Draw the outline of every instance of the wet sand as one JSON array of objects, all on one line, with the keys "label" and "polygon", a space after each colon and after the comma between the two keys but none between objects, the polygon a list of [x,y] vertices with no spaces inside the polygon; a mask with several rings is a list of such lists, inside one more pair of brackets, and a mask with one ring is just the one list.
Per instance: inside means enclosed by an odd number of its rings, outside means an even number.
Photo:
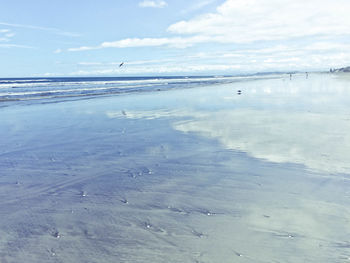
[{"label": "wet sand", "polygon": [[346,262],[350,262],[350,138],[348,133],[350,124],[350,97],[349,80],[334,76],[310,74],[308,80],[303,76],[295,76],[291,82],[287,75],[278,79],[253,81],[182,90],[115,96],[65,102],[21,104],[0,108],[0,261],[5,263],[20,262],[99,262]]}]

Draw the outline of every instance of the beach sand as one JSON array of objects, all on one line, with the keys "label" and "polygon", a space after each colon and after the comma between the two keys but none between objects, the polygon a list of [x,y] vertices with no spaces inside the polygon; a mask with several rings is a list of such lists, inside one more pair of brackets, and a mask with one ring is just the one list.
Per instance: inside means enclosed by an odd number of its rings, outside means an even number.
[{"label": "beach sand", "polygon": [[350,111],[349,80],[328,75],[310,74],[308,80],[302,75],[293,77],[292,82],[287,75],[280,78],[161,92],[133,94],[61,102],[17,104],[0,109],[0,263],[25,262],[82,262],[86,263],[127,262],[350,262]]}]

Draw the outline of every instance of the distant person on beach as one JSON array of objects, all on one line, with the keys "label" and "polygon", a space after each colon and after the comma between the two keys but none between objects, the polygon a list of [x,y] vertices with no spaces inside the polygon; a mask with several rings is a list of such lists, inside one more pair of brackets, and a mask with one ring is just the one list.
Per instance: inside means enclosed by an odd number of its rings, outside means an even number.
[{"label": "distant person on beach", "polygon": [[292,78],[292,74],[290,72],[290,81]]},{"label": "distant person on beach", "polygon": [[306,72],[306,79],[308,79],[308,72]]}]

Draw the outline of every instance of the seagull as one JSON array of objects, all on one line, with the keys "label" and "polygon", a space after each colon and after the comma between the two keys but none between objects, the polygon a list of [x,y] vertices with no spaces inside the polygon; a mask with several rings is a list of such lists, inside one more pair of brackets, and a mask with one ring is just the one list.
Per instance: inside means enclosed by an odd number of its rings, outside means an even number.
[{"label": "seagull", "polygon": [[124,62],[123,62],[118,66],[121,67],[124,65]]}]

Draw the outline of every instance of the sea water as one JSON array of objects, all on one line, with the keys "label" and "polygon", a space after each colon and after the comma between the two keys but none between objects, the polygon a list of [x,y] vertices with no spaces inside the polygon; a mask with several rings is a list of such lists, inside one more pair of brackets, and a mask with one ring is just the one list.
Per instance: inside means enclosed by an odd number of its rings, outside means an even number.
[{"label": "sea water", "polygon": [[0,102],[46,99],[62,99],[66,98],[117,94],[135,92],[145,92],[184,88],[189,88],[211,84],[228,83],[245,80],[267,78],[272,78],[272,75],[265,75],[261,76],[252,75],[248,76],[204,76],[200,77],[196,76],[179,77],[175,76],[171,77],[107,77],[59,78],[22,78],[0,79]]}]

